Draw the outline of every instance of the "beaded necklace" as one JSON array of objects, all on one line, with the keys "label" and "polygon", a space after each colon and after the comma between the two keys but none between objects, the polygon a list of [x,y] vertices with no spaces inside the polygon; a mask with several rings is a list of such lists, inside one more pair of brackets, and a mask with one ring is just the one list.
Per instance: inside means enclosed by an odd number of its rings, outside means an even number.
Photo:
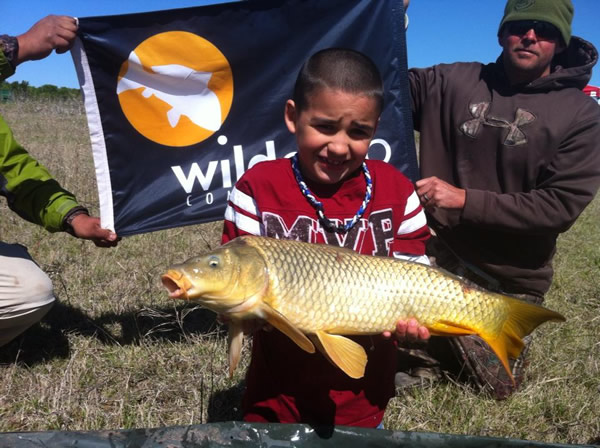
[{"label": "beaded necklace", "polygon": [[366,181],[366,191],[364,200],[352,220],[344,225],[337,225],[325,216],[323,204],[312,193],[303,179],[298,164],[298,154],[296,153],[291,160],[295,177],[302,193],[317,212],[321,225],[328,231],[342,234],[348,232],[358,221],[363,215],[372,196],[372,180],[369,171],[365,162],[361,165]]}]

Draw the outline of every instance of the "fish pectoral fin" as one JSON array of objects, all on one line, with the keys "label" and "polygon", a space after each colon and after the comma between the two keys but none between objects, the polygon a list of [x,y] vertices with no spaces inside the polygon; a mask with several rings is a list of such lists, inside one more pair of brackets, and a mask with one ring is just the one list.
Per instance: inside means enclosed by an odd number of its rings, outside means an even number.
[{"label": "fish pectoral fin", "polygon": [[315,347],[308,337],[282,314],[265,303],[262,303],[260,309],[260,313],[268,323],[286,335],[303,350],[309,353],[315,353]]},{"label": "fish pectoral fin", "polygon": [[229,374],[230,378],[232,377],[234,372],[238,365],[240,360],[243,343],[244,335],[242,326],[242,322],[233,322],[233,321],[229,324],[228,335],[228,348],[229,370]]},{"label": "fish pectoral fin", "polygon": [[465,335],[476,334],[476,331],[469,327],[452,322],[443,320],[441,320],[427,326],[431,334],[437,336],[458,336]]},{"label": "fish pectoral fin", "polygon": [[316,335],[320,343],[319,348],[324,350],[324,355],[334,364],[352,378],[358,379],[364,376],[367,360],[366,352],[362,346],[349,338],[339,335],[334,335],[321,331],[317,331]]}]

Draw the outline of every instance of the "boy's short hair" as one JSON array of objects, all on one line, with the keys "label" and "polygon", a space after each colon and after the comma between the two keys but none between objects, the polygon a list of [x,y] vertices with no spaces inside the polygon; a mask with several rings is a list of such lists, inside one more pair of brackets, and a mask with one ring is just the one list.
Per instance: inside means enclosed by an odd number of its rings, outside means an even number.
[{"label": "boy's short hair", "polygon": [[317,90],[323,88],[336,89],[344,92],[372,97],[376,101],[379,113],[383,110],[383,83],[378,69],[372,60],[362,53],[354,50],[341,48],[328,48],[313,54],[304,64],[300,70],[294,88],[293,99],[297,110],[304,110],[307,106],[309,96]]}]

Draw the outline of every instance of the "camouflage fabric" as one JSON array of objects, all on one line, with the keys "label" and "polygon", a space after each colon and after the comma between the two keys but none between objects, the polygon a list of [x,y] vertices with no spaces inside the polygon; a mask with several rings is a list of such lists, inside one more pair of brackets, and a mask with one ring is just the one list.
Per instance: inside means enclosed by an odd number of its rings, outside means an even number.
[{"label": "camouflage fabric", "polygon": [[[511,369],[516,385],[512,382],[498,358],[484,341],[475,335],[450,338],[442,337],[432,337],[426,346],[399,347],[399,371],[408,373],[410,376],[425,379],[441,378],[444,374],[459,382],[465,382],[499,400],[505,399],[518,389],[523,381],[528,362],[527,356],[531,341],[531,335],[524,339],[525,347],[517,360],[510,360]],[[434,237],[428,243],[427,249],[432,265],[440,267],[459,276],[465,281],[495,292],[502,292],[502,288],[495,280],[488,278],[482,273],[477,273],[454,255],[439,239]],[[541,304],[544,298],[525,294],[509,294],[512,296],[532,303]],[[406,381],[397,375],[397,386]]]},{"label": "camouflage fabric", "polygon": [[12,75],[15,71],[18,52],[18,42],[16,37],[5,35],[0,35],[0,79],[2,81]]}]

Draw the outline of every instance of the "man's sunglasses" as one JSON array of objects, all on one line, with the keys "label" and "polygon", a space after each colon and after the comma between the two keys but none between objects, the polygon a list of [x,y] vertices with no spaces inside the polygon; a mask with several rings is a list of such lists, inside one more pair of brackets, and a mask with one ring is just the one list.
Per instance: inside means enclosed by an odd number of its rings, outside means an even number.
[{"label": "man's sunglasses", "polygon": [[561,36],[560,31],[553,25],[544,21],[525,20],[521,21],[510,21],[505,24],[506,29],[509,34],[517,36],[524,36],[528,31],[533,29],[538,39],[551,40],[558,40]]}]

